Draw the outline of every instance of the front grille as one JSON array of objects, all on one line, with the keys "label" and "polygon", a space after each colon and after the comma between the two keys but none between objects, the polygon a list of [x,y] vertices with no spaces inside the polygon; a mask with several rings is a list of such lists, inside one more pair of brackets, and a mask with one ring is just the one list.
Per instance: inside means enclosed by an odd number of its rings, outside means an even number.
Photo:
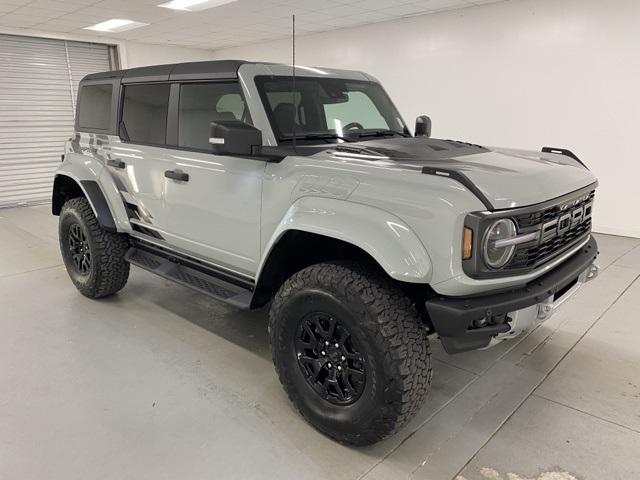
[{"label": "front grille", "polygon": [[[514,218],[519,230],[546,223],[560,216],[563,212],[560,208],[561,205],[555,205],[539,211],[519,215]],[[593,201],[595,195],[595,191],[592,191],[586,199],[585,199],[576,206],[585,205]]]},{"label": "front grille", "polygon": [[[537,241],[533,244],[525,244],[518,246],[512,259],[504,269],[509,270],[529,269],[538,267],[575,245],[591,231],[591,210],[594,198],[595,192],[591,193],[569,207],[562,209],[567,202],[549,207],[539,211],[518,215],[513,218],[517,225],[519,232],[541,230],[542,241]],[[567,226],[563,229],[562,233],[557,233],[558,222],[567,222]]]},{"label": "front grille", "polygon": [[569,229],[565,234],[546,241],[534,247],[521,247],[517,249],[512,260],[504,269],[510,270],[525,268],[534,268],[546,262],[570,247],[580,239],[590,232],[591,228],[591,220],[589,219],[581,224]]}]

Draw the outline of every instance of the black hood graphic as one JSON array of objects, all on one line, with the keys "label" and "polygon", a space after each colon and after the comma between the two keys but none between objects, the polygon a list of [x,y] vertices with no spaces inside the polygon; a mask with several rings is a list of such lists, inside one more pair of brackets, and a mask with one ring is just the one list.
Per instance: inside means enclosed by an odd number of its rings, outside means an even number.
[{"label": "black hood graphic", "polygon": [[340,151],[350,151],[354,153],[365,150],[372,155],[380,155],[392,160],[403,161],[441,161],[463,156],[487,152],[490,150],[478,145],[457,141],[436,139],[424,137],[394,137],[339,144],[333,149]]}]

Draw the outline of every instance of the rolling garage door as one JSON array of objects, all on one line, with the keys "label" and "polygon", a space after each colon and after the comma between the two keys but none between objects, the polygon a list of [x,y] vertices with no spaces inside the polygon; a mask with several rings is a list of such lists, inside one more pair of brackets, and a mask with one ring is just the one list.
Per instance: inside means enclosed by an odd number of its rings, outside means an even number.
[{"label": "rolling garage door", "polygon": [[88,73],[111,70],[111,48],[105,45],[8,35],[0,35],[0,207],[47,202],[50,198],[54,172],[59,164],[64,142],[73,132],[75,105],[79,80]]}]

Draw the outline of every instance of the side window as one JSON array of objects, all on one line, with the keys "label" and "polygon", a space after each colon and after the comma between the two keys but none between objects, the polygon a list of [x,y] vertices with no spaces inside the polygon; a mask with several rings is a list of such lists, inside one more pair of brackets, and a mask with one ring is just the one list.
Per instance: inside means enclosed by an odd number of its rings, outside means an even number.
[{"label": "side window", "polygon": [[78,126],[80,129],[103,130],[109,130],[111,123],[111,108],[113,84],[98,84],[96,85],[86,85],[82,86],[79,97],[78,114]]},{"label": "side window", "polygon": [[198,84],[181,84],[178,118],[178,146],[202,150],[209,150],[210,122],[221,120],[240,120],[252,123],[238,83],[200,83]]},{"label": "side window", "polygon": [[129,141],[136,143],[152,144],[161,145],[165,143],[170,84],[143,84],[139,85],[128,85],[124,87],[124,96],[122,110],[122,120],[124,127],[120,126],[120,136],[124,137],[122,130],[126,130]]}]

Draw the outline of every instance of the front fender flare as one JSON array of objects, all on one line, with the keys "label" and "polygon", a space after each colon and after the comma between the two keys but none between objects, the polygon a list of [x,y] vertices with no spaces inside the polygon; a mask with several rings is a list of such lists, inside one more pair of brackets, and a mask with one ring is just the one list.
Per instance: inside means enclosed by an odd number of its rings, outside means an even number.
[{"label": "front fender flare", "polygon": [[295,230],[318,234],[346,242],[362,249],[378,262],[388,275],[397,280],[415,283],[429,283],[432,272],[432,264],[425,247],[413,231],[400,219],[392,214],[381,209],[357,203],[337,199],[307,196],[299,199],[291,206],[277,227],[265,247],[258,273],[259,278],[269,254],[286,231]]}]

